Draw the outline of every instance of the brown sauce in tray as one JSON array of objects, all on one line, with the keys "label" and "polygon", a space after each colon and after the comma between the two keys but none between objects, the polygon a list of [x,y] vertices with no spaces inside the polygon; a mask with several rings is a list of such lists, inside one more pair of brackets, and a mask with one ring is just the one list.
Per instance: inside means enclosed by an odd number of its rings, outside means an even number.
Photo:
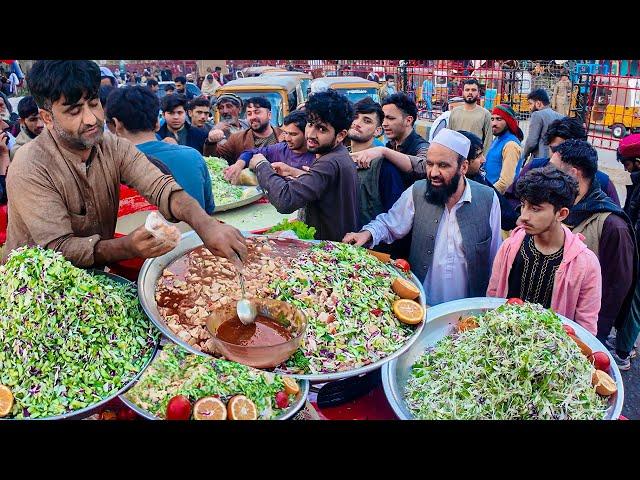
[{"label": "brown sauce in tray", "polygon": [[271,346],[283,343],[291,339],[292,335],[288,330],[273,320],[258,314],[254,323],[245,326],[236,316],[222,323],[217,329],[216,337],[221,340],[236,345],[252,347],[262,347]]}]

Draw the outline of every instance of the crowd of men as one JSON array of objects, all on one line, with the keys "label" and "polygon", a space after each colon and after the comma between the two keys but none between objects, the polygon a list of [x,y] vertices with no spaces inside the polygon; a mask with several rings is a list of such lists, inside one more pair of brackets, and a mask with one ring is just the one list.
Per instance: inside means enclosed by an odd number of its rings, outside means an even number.
[{"label": "crowd of men", "polygon": [[246,248],[240,232],[209,217],[214,208],[210,177],[202,156],[213,155],[227,159],[226,179],[236,184],[245,168],[252,170],[272,205],[281,213],[299,212],[299,218],[316,228],[316,239],[347,242],[408,258],[413,272],[423,282],[429,305],[475,296],[517,297],[541,304],[579,323],[609,346],[620,369],[629,369],[640,327],[637,233],[640,204],[640,142],[625,139],[618,154],[634,180],[622,209],[612,181],[598,169],[598,157],[580,121],[555,113],[544,90],[534,90],[528,97],[532,118],[526,141],[511,107],[499,104],[489,112],[478,104],[479,84],[473,78],[462,83],[464,104],[452,111],[448,127],[439,131],[430,144],[413,130],[418,108],[410,98],[389,88],[380,104],[368,97],[354,104],[334,90],[313,93],[304,105],[284,118],[282,128],[271,123],[271,102],[260,95],[244,101],[234,94],[223,94],[214,101],[221,120],[212,123],[209,98],[188,98],[183,87],[159,100],[152,84],[114,88],[102,99],[101,87],[112,87],[110,77],[89,61],[39,61],[26,78],[33,97],[24,97],[18,108],[20,132],[13,147],[3,146],[7,134],[0,134],[0,173],[5,174],[10,214],[5,258],[10,250],[28,242],[59,250],[74,264],[89,268],[132,257],[150,258],[165,253],[164,247],[140,229],[125,237],[114,239],[117,186],[123,181],[141,191],[169,220],[190,222],[210,250],[231,259],[244,259]]}]

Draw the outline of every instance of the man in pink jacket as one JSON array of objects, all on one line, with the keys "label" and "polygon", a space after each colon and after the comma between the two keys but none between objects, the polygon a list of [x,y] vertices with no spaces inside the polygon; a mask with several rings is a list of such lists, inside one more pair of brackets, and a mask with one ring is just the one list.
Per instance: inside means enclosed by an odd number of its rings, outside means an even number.
[{"label": "man in pink jacket", "polygon": [[569,207],[573,205],[578,192],[578,184],[573,178],[552,166],[531,170],[517,183],[516,190],[522,204],[522,212],[518,221],[519,225],[502,245],[495,258],[487,292],[490,297],[517,297],[529,302],[538,303],[578,323],[596,336],[602,289],[600,265],[597,257],[583,242],[582,235],[573,233],[561,223],[569,215]]}]

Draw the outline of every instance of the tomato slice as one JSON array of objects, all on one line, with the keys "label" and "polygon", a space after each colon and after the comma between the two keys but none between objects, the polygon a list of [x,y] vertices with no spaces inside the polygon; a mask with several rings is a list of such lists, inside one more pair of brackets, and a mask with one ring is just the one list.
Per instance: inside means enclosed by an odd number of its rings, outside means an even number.
[{"label": "tomato slice", "polygon": [[509,298],[506,303],[512,305],[522,305],[525,303],[522,299],[514,297],[515,298]]},{"label": "tomato slice", "polygon": [[575,337],[576,333],[575,331],[570,325],[564,324],[562,325],[562,326],[566,333],[569,334],[574,335]]},{"label": "tomato slice", "polygon": [[410,265],[408,261],[404,259],[397,259],[394,263],[395,266],[405,272],[409,272],[410,270]]}]

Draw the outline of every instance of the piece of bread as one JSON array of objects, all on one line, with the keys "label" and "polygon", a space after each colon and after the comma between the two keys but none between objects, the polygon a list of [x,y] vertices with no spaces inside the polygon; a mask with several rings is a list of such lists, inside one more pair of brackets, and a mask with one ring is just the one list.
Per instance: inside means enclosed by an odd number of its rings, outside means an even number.
[{"label": "piece of bread", "polygon": [[258,186],[257,176],[247,168],[246,168],[241,171],[239,178],[239,184],[245,186]]}]

